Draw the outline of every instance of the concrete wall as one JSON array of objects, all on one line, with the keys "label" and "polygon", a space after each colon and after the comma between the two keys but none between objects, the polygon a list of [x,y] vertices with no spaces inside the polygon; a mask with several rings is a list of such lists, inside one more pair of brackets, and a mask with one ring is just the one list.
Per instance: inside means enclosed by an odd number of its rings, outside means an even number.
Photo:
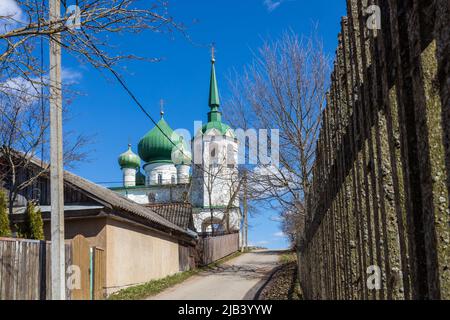
[{"label": "concrete wall", "polygon": [[107,249],[106,253],[107,265],[106,284],[107,282],[107,295],[126,287],[141,284],[156,279],[162,278],[176,273],[180,271],[179,260],[179,250],[177,241],[161,234],[136,226],[124,222],[120,222],[112,219],[108,219],[106,229]]},{"label": "concrete wall", "polygon": [[[450,299],[450,201],[449,126],[450,40],[448,30],[450,23],[450,2],[439,0],[368,0],[367,5],[377,5],[381,10],[381,30],[372,30],[367,27],[367,16],[363,0],[347,0],[348,17],[343,18],[333,73],[317,149],[313,184],[307,198],[307,210],[306,228],[299,250],[300,277],[305,296],[309,299]],[[375,269],[381,272],[381,286],[378,291],[367,286],[368,270],[372,274]]]}]

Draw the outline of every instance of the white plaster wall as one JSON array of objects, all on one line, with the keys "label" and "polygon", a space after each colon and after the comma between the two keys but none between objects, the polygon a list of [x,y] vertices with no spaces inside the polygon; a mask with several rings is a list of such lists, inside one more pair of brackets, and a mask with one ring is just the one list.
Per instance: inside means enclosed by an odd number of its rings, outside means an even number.
[{"label": "white plaster wall", "polygon": [[190,177],[190,166],[186,165],[178,165],[176,166],[177,172],[177,183],[179,183],[184,184],[189,183]]},{"label": "white plaster wall", "polygon": [[[194,145],[203,144],[201,149],[194,147],[194,152],[202,152],[203,165],[204,171],[196,166],[193,167],[193,184],[191,200],[194,206],[201,207],[207,207],[211,206],[215,207],[228,206],[230,199],[237,189],[238,183],[238,172],[237,168],[238,152],[238,144],[233,138],[218,136],[208,136],[199,136],[194,140]],[[215,148],[216,160],[212,159],[211,152]],[[234,205],[239,206],[238,196]],[[208,191],[210,183],[212,183],[212,188]],[[211,194],[211,205],[209,202],[210,192]],[[234,165],[234,168],[229,168],[228,165]]]},{"label": "white plaster wall", "polygon": [[178,244],[176,240],[155,232],[123,222],[108,219],[106,230],[106,277],[107,295],[124,288],[148,282],[155,279],[159,279],[176,273],[180,271],[179,263]]},{"label": "white plaster wall", "polygon": [[[205,221],[209,222],[211,219],[211,214],[209,209],[197,209],[193,215],[194,220],[194,224],[197,232],[203,232],[206,230],[202,230],[203,222]],[[238,208],[230,209],[229,217],[230,227],[232,231],[236,231],[240,230],[241,218],[240,212]],[[221,209],[213,209],[213,215],[215,220],[222,220],[225,212]]]},{"label": "white plaster wall", "polygon": [[155,163],[153,164],[148,164],[144,166],[144,170],[145,170],[147,174],[147,178],[146,185],[149,186],[158,185],[158,175],[161,174],[162,176],[162,185],[168,185],[172,184],[172,176],[175,180],[174,183],[177,184],[177,171],[176,167],[172,164],[164,163]]},{"label": "white plaster wall", "polygon": [[189,185],[180,184],[176,185],[155,186],[138,188],[128,189],[123,189],[116,191],[127,198],[140,204],[149,204],[149,194],[153,194],[155,198],[155,203],[185,202],[185,193],[189,192]]},{"label": "white plaster wall", "polygon": [[125,187],[132,187],[136,186],[136,175],[137,171],[136,169],[124,168],[123,171],[123,183]]}]

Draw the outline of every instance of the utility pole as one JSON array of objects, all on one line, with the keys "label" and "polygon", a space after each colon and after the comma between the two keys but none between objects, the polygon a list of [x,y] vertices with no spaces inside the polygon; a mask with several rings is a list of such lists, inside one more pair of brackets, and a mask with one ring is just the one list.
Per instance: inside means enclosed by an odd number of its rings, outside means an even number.
[{"label": "utility pole", "polygon": [[243,230],[243,239],[242,252],[244,252],[248,247],[248,205],[247,184],[247,173],[248,172],[244,171],[243,184],[244,191],[243,196],[243,213],[244,217]]},{"label": "utility pole", "polygon": [[[61,36],[58,32],[50,37],[50,154],[50,176],[51,198],[51,264],[52,300],[66,300],[65,287],[65,255],[64,232],[64,214],[63,171],[62,113],[62,95],[61,72]],[[60,17],[60,0],[49,0],[50,21],[57,21]]]}]

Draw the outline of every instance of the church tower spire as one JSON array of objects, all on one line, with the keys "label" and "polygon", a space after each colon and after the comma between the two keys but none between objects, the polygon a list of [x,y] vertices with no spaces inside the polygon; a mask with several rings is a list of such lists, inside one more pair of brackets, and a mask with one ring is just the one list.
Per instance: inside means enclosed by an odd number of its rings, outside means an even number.
[{"label": "church tower spire", "polygon": [[219,110],[220,102],[219,93],[216,75],[215,68],[215,48],[213,44],[211,55],[211,75],[210,82],[209,101],[209,105],[211,109],[208,115],[208,121],[211,122],[217,121],[220,122],[221,120],[221,114]]}]

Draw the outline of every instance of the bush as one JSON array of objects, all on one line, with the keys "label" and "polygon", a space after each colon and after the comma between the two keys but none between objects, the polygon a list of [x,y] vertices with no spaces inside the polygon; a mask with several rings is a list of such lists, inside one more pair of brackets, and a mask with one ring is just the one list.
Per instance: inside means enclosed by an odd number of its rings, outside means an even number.
[{"label": "bush", "polygon": [[40,209],[37,209],[35,205],[32,201],[29,201],[27,205],[26,216],[26,223],[24,233],[23,233],[26,237],[26,238],[38,240],[44,240],[44,236],[43,225],[42,215]]},{"label": "bush", "polygon": [[0,237],[10,237],[11,235],[10,223],[8,215],[8,209],[6,195],[4,191],[0,189]]}]

